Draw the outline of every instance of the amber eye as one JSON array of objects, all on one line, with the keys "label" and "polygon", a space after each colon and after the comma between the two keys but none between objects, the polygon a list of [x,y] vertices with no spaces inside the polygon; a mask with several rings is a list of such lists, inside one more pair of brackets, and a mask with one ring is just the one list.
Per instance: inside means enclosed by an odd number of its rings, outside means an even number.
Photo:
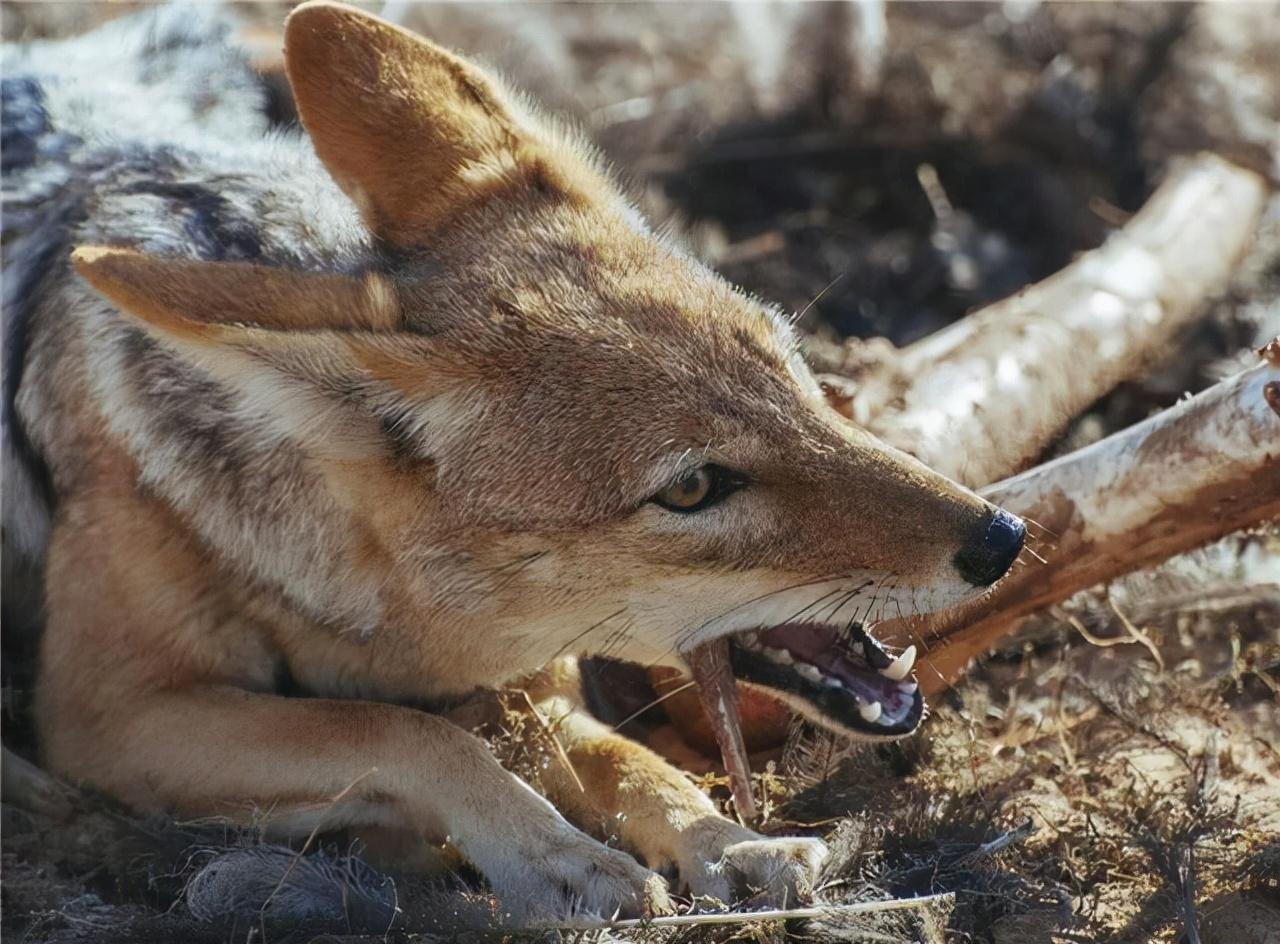
[{"label": "amber eye", "polygon": [[688,513],[698,511],[713,505],[744,484],[741,478],[718,466],[709,465],[688,471],[670,485],[654,496],[653,501],[666,509],[680,513]]}]

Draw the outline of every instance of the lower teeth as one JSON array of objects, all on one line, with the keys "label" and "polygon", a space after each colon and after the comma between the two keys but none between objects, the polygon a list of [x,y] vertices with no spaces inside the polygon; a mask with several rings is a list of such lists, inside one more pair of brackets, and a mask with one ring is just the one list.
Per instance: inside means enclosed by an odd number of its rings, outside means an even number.
[{"label": "lower teeth", "polygon": [[[751,634],[744,638],[749,645],[777,664],[791,666],[797,674],[811,682],[832,689],[844,689],[845,685],[839,679],[825,674],[816,666],[799,661],[786,649],[761,645],[758,634]],[[892,725],[901,720],[901,716],[895,717],[886,713],[882,703],[874,700],[870,702],[858,701],[859,716],[868,724]],[[913,695],[919,686],[915,681],[908,678],[897,682],[897,689],[905,695]],[[880,674],[892,678],[892,666],[896,660],[886,654],[877,652],[885,660],[889,662],[890,671],[879,670]]]}]

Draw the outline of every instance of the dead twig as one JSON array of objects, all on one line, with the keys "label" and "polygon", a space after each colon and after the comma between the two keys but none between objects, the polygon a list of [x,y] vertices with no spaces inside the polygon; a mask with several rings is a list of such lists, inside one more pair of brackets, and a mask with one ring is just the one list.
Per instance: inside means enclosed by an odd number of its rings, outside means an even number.
[{"label": "dead twig", "polygon": [[309,850],[324,825],[325,816],[345,798],[361,782],[377,772],[377,767],[371,767],[355,777],[351,782],[324,804],[324,809],[302,845],[295,853],[273,889],[266,897],[258,912],[260,920],[264,917],[273,900],[284,886],[300,860]]},{"label": "dead twig", "polygon": [[837,919],[896,911],[951,906],[954,901],[954,893],[944,893],[913,898],[866,902],[818,905],[800,908],[700,913],[664,916],[645,919],[624,919],[613,921],[576,921],[546,926],[546,930],[577,931],[605,931],[721,925],[743,925],[805,919]]},{"label": "dead twig", "polygon": [[548,722],[534,704],[527,691],[522,689],[520,693],[541,732],[548,741],[553,751],[570,776],[580,792],[585,793],[585,788],[566,751]]},{"label": "dead twig", "polygon": [[1035,831],[1034,823],[1029,820],[1015,829],[1009,830],[994,839],[983,844],[962,861],[967,862],[977,858],[981,858],[995,855],[1012,845],[1020,843],[1029,838]]},{"label": "dead twig", "polygon": [[1126,631],[1126,635],[1111,637],[1100,637],[1091,632],[1079,617],[1060,609],[1053,609],[1053,614],[1070,625],[1090,644],[1099,648],[1109,648],[1114,646],[1138,644],[1147,649],[1162,672],[1165,668],[1164,660],[1153,641],[1122,614],[1108,596],[1108,602],[1116,616],[1120,619]]},{"label": "dead twig", "polygon": [[56,822],[64,822],[74,815],[78,793],[71,787],[53,777],[4,746],[0,763],[0,796],[4,803],[13,804],[24,810],[48,817]]}]

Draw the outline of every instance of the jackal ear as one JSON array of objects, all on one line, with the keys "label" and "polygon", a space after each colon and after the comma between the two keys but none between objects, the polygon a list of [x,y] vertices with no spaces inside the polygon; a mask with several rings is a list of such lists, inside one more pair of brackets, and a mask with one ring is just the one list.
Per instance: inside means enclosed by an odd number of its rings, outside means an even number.
[{"label": "jackal ear", "polygon": [[[386,447],[375,419],[355,408],[360,384],[374,382],[373,372],[389,358],[379,358],[378,340],[406,337],[391,330],[399,321],[395,294],[381,278],[299,273],[240,263],[214,263],[151,256],[131,251],[97,247],[80,247],[71,255],[75,271],[156,339],[239,392],[256,413],[269,414],[280,434],[312,445],[333,458],[365,457]],[[346,392],[346,398],[332,396],[335,391]]]},{"label": "jackal ear", "polygon": [[305,273],[246,263],[214,263],[191,259],[153,256],[128,250],[89,246],[76,248],[71,258],[75,269],[92,285],[129,314],[161,330],[194,337],[203,334],[211,338],[223,326],[238,325],[285,331],[344,330],[391,331],[400,326],[400,305],[390,281],[373,273],[361,277],[332,273]]},{"label": "jackal ear", "polygon": [[415,34],[352,7],[321,1],[302,4],[291,13],[285,27],[285,65],[301,119],[330,174],[359,208],[371,230],[394,246],[412,247],[428,239],[434,229],[493,190],[546,171],[499,87],[478,68]]}]

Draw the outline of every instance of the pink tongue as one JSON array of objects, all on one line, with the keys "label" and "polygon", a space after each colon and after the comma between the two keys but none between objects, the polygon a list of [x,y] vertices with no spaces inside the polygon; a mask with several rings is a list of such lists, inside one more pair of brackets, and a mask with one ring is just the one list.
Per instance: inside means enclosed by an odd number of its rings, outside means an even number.
[{"label": "pink tongue", "polygon": [[757,812],[751,788],[749,763],[741,731],[737,694],[729,659],[729,645],[727,639],[722,638],[697,647],[686,654],[707,717],[714,732],[730,782],[731,791],[740,817],[748,822],[756,818]]}]

